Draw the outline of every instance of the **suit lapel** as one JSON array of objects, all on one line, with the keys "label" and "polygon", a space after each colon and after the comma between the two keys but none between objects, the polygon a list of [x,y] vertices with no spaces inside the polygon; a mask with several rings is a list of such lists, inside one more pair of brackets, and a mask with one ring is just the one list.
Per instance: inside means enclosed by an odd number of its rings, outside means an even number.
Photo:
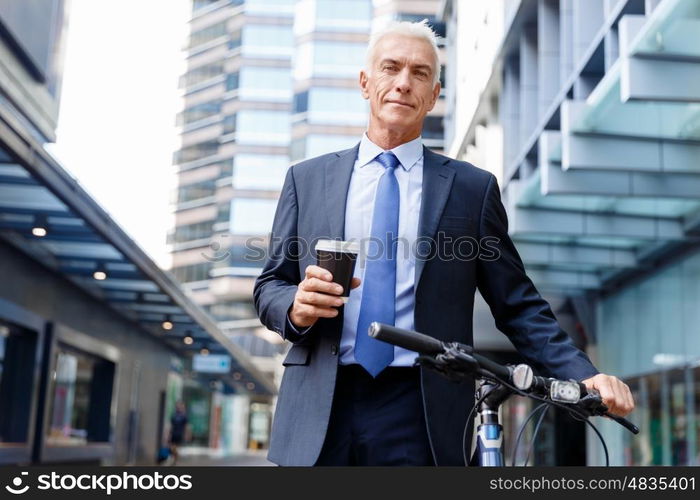
[{"label": "suit lapel", "polygon": [[336,153],[334,157],[324,165],[325,210],[327,214],[331,233],[327,236],[332,239],[344,239],[345,217],[345,212],[350,181],[354,165],[356,160],[359,147],[359,143],[353,148]]},{"label": "suit lapel", "polygon": [[418,245],[417,250],[414,287],[414,294],[417,289],[426,262],[421,256],[425,256],[427,252],[422,250],[426,242],[434,239],[440,219],[451,189],[455,173],[454,168],[449,165],[449,158],[439,155],[424,147],[423,177],[422,184],[421,204],[418,227]]}]

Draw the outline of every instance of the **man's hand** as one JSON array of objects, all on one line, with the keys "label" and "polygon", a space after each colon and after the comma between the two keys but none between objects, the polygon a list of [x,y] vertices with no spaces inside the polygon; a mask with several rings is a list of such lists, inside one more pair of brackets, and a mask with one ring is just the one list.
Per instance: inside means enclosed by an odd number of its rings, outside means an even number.
[{"label": "man's hand", "polygon": [[[332,274],[319,266],[311,265],[305,269],[305,278],[299,285],[289,315],[290,320],[295,327],[304,328],[311,326],[320,318],[331,318],[337,316],[338,312],[337,307],[341,306],[343,302],[339,295],[343,293],[342,286],[332,282]],[[351,284],[351,289],[358,287],[361,279],[354,277]]]},{"label": "man's hand", "polygon": [[610,413],[623,417],[630,413],[635,407],[632,395],[629,386],[616,377],[604,374],[599,374],[592,377],[581,382],[589,389],[594,389],[598,390],[603,400],[603,403],[607,406]]}]

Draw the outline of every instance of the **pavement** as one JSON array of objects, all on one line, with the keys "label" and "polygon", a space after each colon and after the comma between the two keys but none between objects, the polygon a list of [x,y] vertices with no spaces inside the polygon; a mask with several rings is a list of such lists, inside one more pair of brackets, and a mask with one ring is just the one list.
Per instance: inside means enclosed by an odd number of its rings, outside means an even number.
[{"label": "pavement", "polygon": [[177,463],[178,466],[219,466],[223,467],[240,466],[274,466],[276,465],[266,460],[267,450],[258,452],[252,451],[240,454],[225,456],[197,455],[191,455],[181,456]]}]

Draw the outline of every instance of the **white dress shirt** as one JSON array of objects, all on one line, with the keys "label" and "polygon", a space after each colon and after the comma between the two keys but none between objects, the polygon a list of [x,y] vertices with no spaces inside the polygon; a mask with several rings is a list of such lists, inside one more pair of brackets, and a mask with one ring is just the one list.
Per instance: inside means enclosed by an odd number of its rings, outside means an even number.
[{"label": "white dress shirt", "polygon": [[[340,365],[357,363],[354,356],[354,348],[363,290],[366,252],[368,240],[370,238],[375,196],[379,180],[386,170],[375,158],[385,150],[372,142],[365,133],[362,137],[350,182],[346,205],[345,220],[345,240],[362,241],[362,249],[356,265],[354,276],[359,277],[362,282],[358,288],[352,290],[344,309],[344,317],[340,348]],[[422,190],[423,152],[422,139],[418,138],[391,149],[401,163],[395,171],[400,193],[399,216],[399,241],[397,250],[395,327],[414,330],[414,310],[415,244],[417,236]],[[390,366],[412,366],[418,353],[394,346],[394,359]]]}]

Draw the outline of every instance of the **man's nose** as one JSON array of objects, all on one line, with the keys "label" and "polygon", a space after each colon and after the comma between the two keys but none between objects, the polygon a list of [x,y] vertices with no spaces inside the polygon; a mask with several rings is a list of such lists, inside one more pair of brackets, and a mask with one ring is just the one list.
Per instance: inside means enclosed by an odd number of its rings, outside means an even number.
[{"label": "man's nose", "polygon": [[398,92],[405,93],[410,92],[411,88],[410,72],[407,68],[403,68],[396,76],[395,85]]}]

